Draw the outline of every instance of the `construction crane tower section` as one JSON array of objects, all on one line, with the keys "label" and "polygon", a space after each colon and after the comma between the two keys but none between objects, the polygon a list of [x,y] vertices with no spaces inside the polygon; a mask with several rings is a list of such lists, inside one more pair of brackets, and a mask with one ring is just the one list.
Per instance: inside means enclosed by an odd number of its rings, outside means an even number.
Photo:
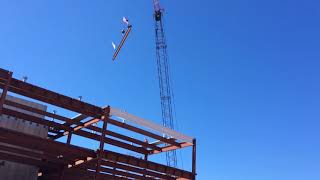
[{"label": "construction crane tower section", "polygon": [[[163,23],[163,9],[160,7],[159,0],[153,0],[154,6],[155,33],[156,39],[156,57],[158,73],[159,85],[160,91],[160,95],[162,114],[162,122],[164,126],[174,130],[173,105],[172,107],[173,101],[173,92],[171,88],[171,84],[169,67],[167,52],[167,47]],[[167,165],[173,167],[177,167],[177,159],[176,150],[166,152],[166,157]]]}]

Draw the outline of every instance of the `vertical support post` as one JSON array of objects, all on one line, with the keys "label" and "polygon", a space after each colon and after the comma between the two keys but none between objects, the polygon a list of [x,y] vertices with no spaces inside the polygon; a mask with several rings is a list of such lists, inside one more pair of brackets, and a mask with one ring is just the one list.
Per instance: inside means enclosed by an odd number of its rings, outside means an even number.
[{"label": "vertical support post", "polygon": [[8,74],[8,78],[6,82],[6,84],[3,89],[0,100],[0,115],[2,115],[2,111],[5,100],[10,84],[12,78],[12,74],[14,73],[10,72]]},{"label": "vertical support post", "polygon": [[[148,154],[144,154],[144,160],[146,160],[147,162],[148,158]],[[148,144],[149,143],[147,139],[145,139],[144,142]],[[144,147],[146,148],[145,145]]]},{"label": "vertical support post", "polygon": [[[143,170],[144,172],[143,177],[144,177],[148,176],[146,174],[148,173],[146,172],[147,170],[145,167]],[[145,154],[144,156],[144,160],[147,161],[148,159],[148,154]]]},{"label": "vertical support post", "polygon": [[100,142],[98,154],[98,158],[96,167],[95,180],[97,179],[100,172],[100,168],[103,154],[104,147],[105,141],[104,142],[107,128],[107,119],[109,118],[110,110],[110,106],[108,106],[104,111],[102,118],[101,118],[103,122],[102,133],[101,131]]},{"label": "vertical support post", "polygon": [[71,143],[72,133],[73,132],[69,132],[67,138],[67,144],[70,144]]},{"label": "vertical support post", "polygon": [[[148,159],[148,154],[144,154],[144,160],[147,161]],[[148,140],[146,139],[143,141],[146,143],[148,143]],[[146,177],[146,173],[144,173],[143,176],[144,177]],[[145,169],[144,169],[144,172],[148,171]]]},{"label": "vertical support post", "polygon": [[193,144],[192,149],[193,147],[192,152],[192,171],[194,178],[193,176],[193,180],[197,179],[196,178],[196,139],[193,139]]}]

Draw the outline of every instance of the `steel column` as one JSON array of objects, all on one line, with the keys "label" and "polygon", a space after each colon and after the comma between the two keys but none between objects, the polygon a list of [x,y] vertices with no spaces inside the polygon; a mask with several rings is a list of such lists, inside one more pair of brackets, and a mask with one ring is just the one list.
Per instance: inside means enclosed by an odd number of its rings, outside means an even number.
[{"label": "steel column", "polygon": [[[148,159],[148,154],[144,154],[144,160],[147,161]],[[144,169],[143,177],[146,177],[146,173],[147,169]],[[148,140],[146,138],[144,142],[148,144],[149,144]]]},{"label": "steel column", "polygon": [[95,179],[97,179],[99,174],[100,174],[101,165],[103,154],[104,156],[103,149],[104,151],[105,138],[107,127],[107,119],[109,118],[110,110],[110,106],[107,106],[109,107],[104,110],[104,115],[102,117],[103,125],[101,134],[100,138],[100,142],[98,158],[97,162],[96,167]]},{"label": "steel column", "polygon": [[193,180],[197,179],[196,178],[196,139],[193,139],[193,144],[192,148],[193,146],[192,153],[192,166]]},{"label": "steel column", "polygon": [[70,144],[71,143],[72,133],[71,131],[68,135],[67,140],[67,144]]}]

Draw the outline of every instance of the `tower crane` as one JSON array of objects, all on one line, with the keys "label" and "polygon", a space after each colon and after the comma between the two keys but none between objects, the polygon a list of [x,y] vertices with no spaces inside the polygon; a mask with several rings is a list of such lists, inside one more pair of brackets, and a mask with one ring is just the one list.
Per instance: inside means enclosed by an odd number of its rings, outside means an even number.
[{"label": "tower crane", "polygon": [[[171,83],[169,65],[167,53],[167,47],[164,29],[163,21],[163,10],[160,6],[159,0],[153,0],[154,10],[155,29],[156,51],[156,57],[158,74],[160,93],[160,97],[162,113],[162,122],[164,126],[172,129],[176,128],[174,126],[173,107],[172,105],[173,103],[173,92],[171,88]],[[166,159],[167,165],[173,167],[177,167],[177,157],[175,149],[174,151],[170,151],[166,152]],[[166,137],[169,138],[171,137]]]}]

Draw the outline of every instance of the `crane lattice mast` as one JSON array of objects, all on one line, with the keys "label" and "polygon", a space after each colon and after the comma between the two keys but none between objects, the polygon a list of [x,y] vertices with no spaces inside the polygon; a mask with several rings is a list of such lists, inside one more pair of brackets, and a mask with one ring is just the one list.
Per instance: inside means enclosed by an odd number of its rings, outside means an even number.
[{"label": "crane lattice mast", "polygon": [[[163,9],[160,8],[159,0],[153,0],[154,6],[155,33],[156,39],[156,55],[158,74],[159,83],[160,91],[160,95],[162,114],[162,122],[164,126],[169,128],[174,129],[173,106],[172,107],[173,101],[173,92],[171,88],[171,84],[169,67],[167,52],[167,47],[162,18],[163,20]],[[168,151],[166,154],[167,165],[173,167],[177,167],[177,158],[176,151]]]}]

